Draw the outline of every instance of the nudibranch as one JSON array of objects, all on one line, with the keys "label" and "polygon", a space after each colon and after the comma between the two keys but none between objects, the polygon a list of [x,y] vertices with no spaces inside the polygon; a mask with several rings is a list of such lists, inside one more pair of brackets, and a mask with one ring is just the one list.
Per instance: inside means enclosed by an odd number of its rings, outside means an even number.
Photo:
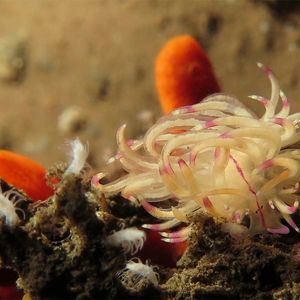
[{"label": "nudibranch", "polygon": [[[145,228],[161,231],[171,229],[183,222],[189,224],[189,215],[197,213],[206,213],[222,221],[224,230],[233,234],[254,234],[266,232],[277,234],[288,234],[290,226],[299,233],[299,229],[291,217],[298,207],[298,196],[300,164],[300,150],[295,146],[300,140],[299,130],[300,113],[290,114],[290,107],[287,97],[280,89],[276,78],[270,69],[258,64],[270,80],[272,89],[270,99],[259,96],[250,96],[250,98],[259,101],[264,108],[263,116],[258,117],[239,101],[235,98],[224,94],[213,94],[197,104],[180,108],[161,118],[150,128],[141,140],[126,140],[125,135],[125,125],[121,126],[117,133],[118,153],[115,158],[119,161],[127,174],[113,182],[102,185],[101,180],[106,174],[100,173],[92,178],[92,184],[107,196],[119,193],[125,198],[138,202],[152,215],[163,222],[156,224],[145,224]],[[171,233],[163,232],[161,234],[166,242],[181,242],[188,238],[190,227],[189,226]],[[280,99],[282,104],[280,109],[276,110]]]}]

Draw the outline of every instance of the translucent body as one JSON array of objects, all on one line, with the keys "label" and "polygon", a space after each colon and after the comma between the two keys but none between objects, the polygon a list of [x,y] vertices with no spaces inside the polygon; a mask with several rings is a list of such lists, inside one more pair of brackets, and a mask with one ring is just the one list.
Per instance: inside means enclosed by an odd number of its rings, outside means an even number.
[{"label": "translucent body", "polygon": [[118,231],[115,232],[109,236],[108,235],[107,242],[111,245],[117,247],[122,247],[125,252],[125,253],[129,253],[132,255],[136,254],[143,246],[146,239],[146,237],[145,233],[141,230],[140,230],[135,227],[130,227],[132,228],[128,228]]},{"label": "translucent body", "polygon": [[13,228],[17,225],[20,220],[17,211],[21,212],[21,213],[25,218],[25,214],[23,210],[17,207],[20,202],[25,201],[25,199],[21,194],[14,190],[9,190],[3,193],[0,187],[0,218],[3,218],[4,220],[5,225],[9,227],[9,228]]},{"label": "translucent body", "polygon": [[[154,268],[147,263],[143,264],[140,259],[136,258],[134,258],[127,263],[125,269],[118,273],[118,276],[123,283],[123,284],[127,285],[129,282],[129,278],[131,278],[134,285],[137,285],[143,279],[145,279],[149,281],[156,287],[159,283],[159,277],[158,273],[154,271]],[[127,272],[131,273],[131,277],[128,276]]]},{"label": "translucent body", "polygon": [[[279,88],[277,81],[269,69],[259,64],[270,80],[272,88],[270,99],[259,96],[250,96],[250,98],[260,102],[266,112],[259,118],[235,98],[221,94],[212,95],[199,104],[181,108],[162,118],[148,130],[144,138],[129,145],[125,137],[125,126],[121,127],[116,135],[119,148],[118,159],[128,174],[114,182],[104,185],[99,182],[105,175],[101,173],[94,177],[93,183],[99,190],[108,195],[120,193],[126,198],[138,201],[150,214],[164,222],[157,224],[148,224],[143,227],[158,230],[165,230],[176,226],[181,222],[189,223],[189,215],[201,211],[224,220],[224,230],[234,233],[254,234],[264,232],[287,234],[290,229],[282,223],[283,218],[294,230],[300,231],[290,216],[298,209],[297,193],[299,184],[300,163],[300,152],[295,145],[300,139],[299,127],[300,121],[300,113],[290,115],[290,108],[287,98]],[[179,242],[188,238],[189,228],[171,233],[162,233],[167,242]],[[282,102],[281,109],[276,113],[279,98]]]}]

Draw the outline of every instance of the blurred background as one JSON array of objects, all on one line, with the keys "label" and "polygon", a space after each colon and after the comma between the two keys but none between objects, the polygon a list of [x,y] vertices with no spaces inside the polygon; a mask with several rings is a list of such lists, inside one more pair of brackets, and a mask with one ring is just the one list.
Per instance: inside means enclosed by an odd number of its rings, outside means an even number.
[{"label": "blurred background", "polygon": [[300,110],[299,94],[300,64],[300,29],[299,1],[209,0],[53,0],[30,0],[18,1],[0,0],[0,103],[1,107],[0,130],[0,148],[9,149],[33,158],[48,167],[65,158],[64,144],[68,140],[77,136],[90,145],[90,163],[98,169],[102,166],[106,158],[113,154],[116,147],[115,132],[121,124],[128,123],[128,135],[135,137],[143,133],[161,113],[155,88],[153,69],[155,57],[160,49],[169,38],[181,34],[190,34],[197,38],[210,57],[224,92],[234,95],[244,102],[251,102],[246,96],[253,94],[268,96],[270,92],[269,82],[255,65],[258,60],[272,68],[279,80],[281,87],[291,101],[293,111]]}]

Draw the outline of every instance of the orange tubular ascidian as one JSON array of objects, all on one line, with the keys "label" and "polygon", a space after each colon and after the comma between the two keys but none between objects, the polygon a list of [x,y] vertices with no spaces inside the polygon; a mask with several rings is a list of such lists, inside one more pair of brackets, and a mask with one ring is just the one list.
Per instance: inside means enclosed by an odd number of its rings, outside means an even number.
[{"label": "orange tubular ascidian", "polygon": [[156,85],[160,100],[162,111],[166,114],[179,107],[184,106],[192,105],[197,103],[207,96],[214,93],[220,92],[220,86],[214,74],[213,69],[208,57],[197,41],[192,37],[188,35],[183,35],[170,39],[160,51],[156,59],[155,66],[155,77]]},{"label": "orange tubular ascidian", "polygon": [[26,157],[9,151],[4,150],[0,150],[0,178],[1,178],[8,183],[13,186],[24,191],[34,202],[40,200],[44,200],[52,195],[54,191],[51,187],[47,185],[45,176],[46,172],[45,168],[37,162],[33,161]]}]

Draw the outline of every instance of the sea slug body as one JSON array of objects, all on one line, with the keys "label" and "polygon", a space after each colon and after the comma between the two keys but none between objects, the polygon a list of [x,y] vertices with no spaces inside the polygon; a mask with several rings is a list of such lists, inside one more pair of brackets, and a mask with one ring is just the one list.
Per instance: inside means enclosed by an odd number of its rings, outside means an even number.
[{"label": "sea slug body", "polygon": [[[225,230],[233,234],[240,233],[253,235],[259,233],[268,232],[276,234],[288,234],[290,227],[299,232],[298,228],[291,216],[298,208],[298,190],[300,178],[300,151],[295,144],[300,141],[300,113],[291,114],[288,99],[280,89],[277,81],[270,69],[258,64],[270,80],[272,89],[270,99],[256,95],[249,97],[262,104],[265,113],[258,117],[236,98],[223,94],[215,94],[208,97],[200,103],[191,106],[179,108],[158,120],[134,146],[128,144],[125,135],[125,125],[117,131],[118,159],[127,174],[113,182],[102,185],[101,180],[106,174],[100,173],[94,177],[92,184],[107,196],[119,193],[127,199],[138,201],[150,214],[163,222],[156,224],[147,224],[143,227],[155,230],[162,231],[177,227],[181,222],[189,224],[189,216],[198,212],[203,212],[223,221]],[[166,242],[181,242],[188,238],[189,227],[170,233],[162,233]],[[277,110],[278,100],[281,100],[281,108]]]},{"label": "sea slug body", "polygon": [[108,236],[107,240],[108,244],[109,244],[116,247],[122,247],[125,253],[129,253],[132,255],[136,254],[143,246],[146,239],[146,236],[144,231],[140,230],[135,227],[131,227],[129,228],[123,229],[119,231],[117,231],[112,234]]}]

